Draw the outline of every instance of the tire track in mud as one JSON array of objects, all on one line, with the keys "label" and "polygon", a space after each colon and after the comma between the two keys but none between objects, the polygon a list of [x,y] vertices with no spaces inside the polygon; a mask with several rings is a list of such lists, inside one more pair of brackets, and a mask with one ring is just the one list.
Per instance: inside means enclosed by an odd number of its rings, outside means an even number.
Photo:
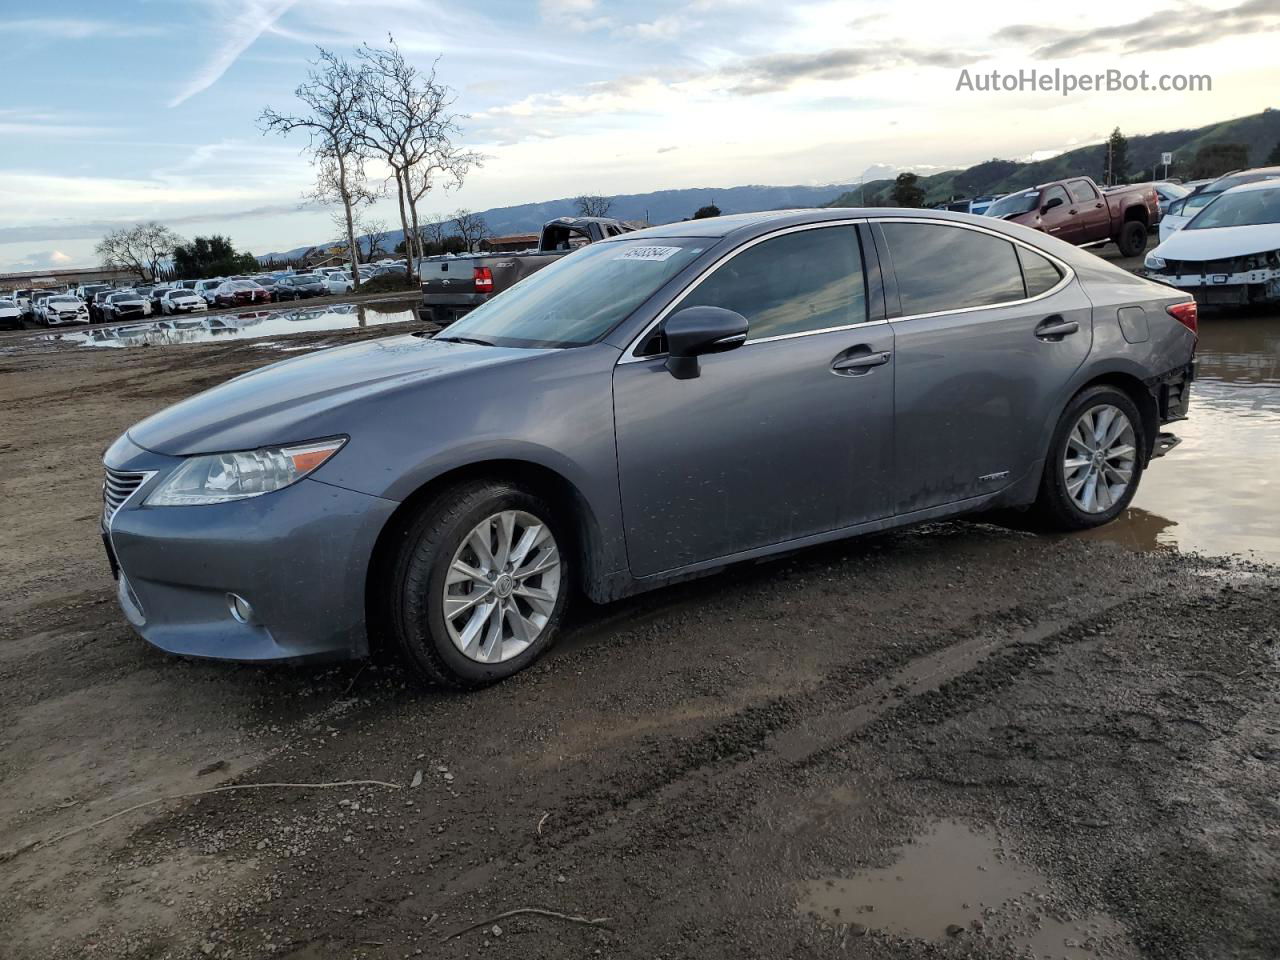
[{"label": "tire track in mud", "polygon": [[[544,833],[515,842],[501,858],[467,868],[449,877],[446,896],[397,898],[388,889],[371,897],[384,903],[387,923],[403,912],[436,911],[485,893],[496,878],[516,867],[522,875],[535,875],[567,860],[589,860],[591,850],[651,850],[685,846],[694,835],[719,833],[754,803],[760,784],[788,779],[792,771],[815,764],[903,706],[958,681],[996,655],[1014,650],[1030,665],[1057,642],[1089,629],[1089,624],[1119,607],[1158,596],[1163,588],[1138,587],[1096,602],[1061,601],[1048,610],[1016,607],[981,616],[923,644],[929,649],[904,651],[889,662],[881,656],[851,668],[832,671],[811,690],[750,705],[688,743],[671,736],[651,736],[653,772],[639,783],[614,780],[606,790],[566,795]],[[522,815],[509,809],[504,819],[537,818],[532,806]]]}]

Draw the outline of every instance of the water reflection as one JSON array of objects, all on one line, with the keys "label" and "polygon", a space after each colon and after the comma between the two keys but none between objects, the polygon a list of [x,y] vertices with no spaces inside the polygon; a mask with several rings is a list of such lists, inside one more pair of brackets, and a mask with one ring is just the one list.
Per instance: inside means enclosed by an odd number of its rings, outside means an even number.
[{"label": "water reflection", "polygon": [[1280,486],[1277,482],[1277,468],[1280,464],[1280,316],[1226,316],[1219,314],[1201,320],[1198,373],[1189,420],[1169,426],[1184,442],[1164,458],[1151,464],[1130,510],[1115,522],[1082,536],[1112,541],[1138,550],[1178,549],[1218,555],[1242,553],[1258,559],[1280,562]]},{"label": "water reflection", "polygon": [[416,305],[413,301],[393,301],[373,304],[338,304],[287,310],[264,310],[199,317],[186,317],[44,335],[40,340],[54,340],[86,347],[118,348],[169,345],[278,336],[289,334],[385,325],[417,320]]},{"label": "water reflection", "polygon": [[1198,352],[1200,364],[1199,375],[1202,380],[1216,380],[1239,384],[1257,383],[1280,387],[1280,316],[1255,317],[1215,318],[1202,321],[1200,331],[1201,336]]}]

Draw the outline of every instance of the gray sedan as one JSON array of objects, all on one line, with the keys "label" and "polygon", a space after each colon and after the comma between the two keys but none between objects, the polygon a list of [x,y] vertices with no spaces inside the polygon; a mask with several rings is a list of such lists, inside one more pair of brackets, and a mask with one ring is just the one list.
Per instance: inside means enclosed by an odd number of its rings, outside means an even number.
[{"label": "gray sedan", "polygon": [[131,428],[107,451],[103,534],[125,615],[147,641],[182,655],[258,661],[367,654],[373,640],[391,643],[429,680],[469,688],[510,676],[549,649],[573,591],[600,603],[746,560],[872,531],[997,508],[1031,509],[1058,529],[1106,524],[1128,505],[1149,462],[1176,442],[1160,426],[1186,416],[1193,371],[1197,312],[1186,294],[1133,276],[1063,242],[1015,225],[947,212],[843,209],[732,216],[661,226],[587,246],[506,291],[436,336],[405,335],[322,351],[257,370],[165,410]]}]

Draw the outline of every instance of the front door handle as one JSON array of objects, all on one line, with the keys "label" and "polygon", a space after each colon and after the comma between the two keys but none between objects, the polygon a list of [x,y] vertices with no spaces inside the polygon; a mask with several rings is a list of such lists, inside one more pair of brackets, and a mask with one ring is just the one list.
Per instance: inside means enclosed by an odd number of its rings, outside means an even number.
[{"label": "front door handle", "polygon": [[868,373],[871,369],[888,363],[892,356],[891,351],[875,352],[853,352],[867,349],[856,347],[841,354],[832,362],[831,369],[837,373],[852,375],[862,375]]},{"label": "front door handle", "polygon": [[1059,341],[1065,336],[1075,334],[1080,329],[1077,321],[1064,321],[1058,316],[1052,316],[1041,322],[1035,329],[1035,336],[1039,339],[1052,342]]}]

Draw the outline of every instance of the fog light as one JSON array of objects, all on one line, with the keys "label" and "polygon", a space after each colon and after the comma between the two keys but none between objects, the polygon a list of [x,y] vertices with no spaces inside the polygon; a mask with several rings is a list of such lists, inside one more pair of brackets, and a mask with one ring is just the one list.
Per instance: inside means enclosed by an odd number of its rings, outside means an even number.
[{"label": "fog light", "polygon": [[227,597],[229,609],[231,614],[234,619],[241,623],[248,623],[252,621],[254,613],[251,604],[242,597],[234,593],[228,593]]}]

